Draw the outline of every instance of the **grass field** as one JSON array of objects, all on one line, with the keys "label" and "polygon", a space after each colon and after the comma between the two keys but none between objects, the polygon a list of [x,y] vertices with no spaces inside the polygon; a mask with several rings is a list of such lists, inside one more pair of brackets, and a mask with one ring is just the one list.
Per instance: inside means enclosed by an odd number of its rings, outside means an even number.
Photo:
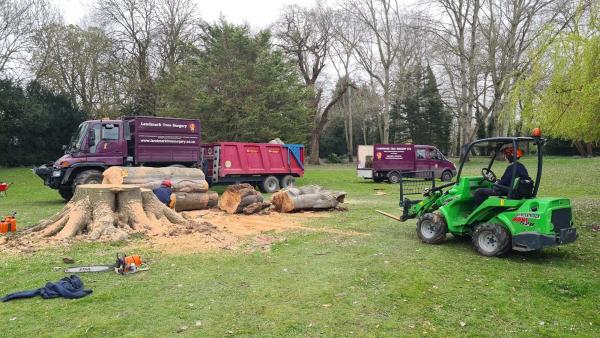
[{"label": "grass field", "polygon": [[[202,254],[169,256],[153,251],[140,252],[151,264],[151,271],[124,277],[112,273],[81,275],[86,285],[94,290],[93,295],[77,300],[36,298],[0,304],[0,335],[32,337],[79,336],[402,336],[573,336],[600,337],[600,232],[595,231],[600,225],[600,159],[583,159],[546,157],[540,196],[559,196],[571,198],[580,238],[573,244],[529,254],[515,253],[503,259],[484,258],[475,253],[470,242],[449,237],[443,245],[425,245],[417,239],[414,221],[399,223],[375,213],[375,209],[398,213],[399,186],[373,183],[356,178],[353,165],[330,165],[307,168],[306,175],[298,184],[314,183],[348,192],[348,212],[336,212],[326,219],[308,218],[304,225],[353,230],[369,234],[365,236],[334,235],[316,232],[284,233],[286,240],[273,246],[271,252],[221,251]],[[0,294],[41,287],[45,282],[59,280],[65,274],[52,268],[63,265],[61,258],[68,255],[83,263],[109,263],[126,243],[97,243],[0,258]],[[56,212],[63,205],[57,193],[47,188],[27,169],[0,169],[0,181],[15,181],[6,198],[0,198],[0,214],[16,210],[20,225],[29,225]],[[468,163],[467,172],[475,175],[484,164],[480,158]],[[532,170],[535,163],[529,157],[524,163]],[[376,195],[376,189],[383,189],[388,195]]]}]

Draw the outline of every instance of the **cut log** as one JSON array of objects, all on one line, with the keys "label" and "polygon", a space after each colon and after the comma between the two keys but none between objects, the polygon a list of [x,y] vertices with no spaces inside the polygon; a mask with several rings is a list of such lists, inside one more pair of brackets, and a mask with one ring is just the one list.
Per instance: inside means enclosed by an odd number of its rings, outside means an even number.
[{"label": "cut log", "polygon": [[244,208],[243,208],[242,212],[247,215],[254,214],[259,212],[266,208],[270,207],[271,204],[267,202],[258,202],[249,205]]},{"label": "cut log", "polygon": [[200,210],[212,208],[217,206],[218,202],[218,193],[211,191],[203,193],[194,193],[176,192],[171,195],[171,206],[174,210],[178,212],[183,211]]},{"label": "cut log", "polygon": [[219,201],[219,208],[224,211],[231,214],[243,212],[244,208],[256,203],[263,203],[263,198],[261,193],[257,191],[249,184],[238,184],[229,186],[222,195]]},{"label": "cut log", "polygon": [[149,232],[158,233],[163,230],[167,230],[174,225],[179,224],[184,225],[188,223],[183,217],[160,202],[150,190],[131,185],[91,184],[77,186],[74,196],[59,213],[49,219],[43,221],[25,231],[32,234],[59,239],[64,239],[82,235],[94,240],[98,239],[119,240],[127,238],[130,232]]},{"label": "cut log", "polygon": [[323,189],[322,187],[314,185],[299,187],[301,188],[293,187],[287,188],[273,194],[272,197],[271,202],[276,210],[284,213],[302,210],[319,210],[337,208],[339,204],[344,202],[346,192],[331,191]]},{"label": "cut log", "polygon": [[164,180],[169,180],[172,184],[172,190],[175,192],[200,193],[207,192],[209,188],[208,182],[205,179],[204,173],[200,169],[194,168],[163,167],[159,168],[145,167],[120,167],[117,166],[106,169],[103,173],[103,184],[118,184],[135,185],[152,190],[160,187]]}]

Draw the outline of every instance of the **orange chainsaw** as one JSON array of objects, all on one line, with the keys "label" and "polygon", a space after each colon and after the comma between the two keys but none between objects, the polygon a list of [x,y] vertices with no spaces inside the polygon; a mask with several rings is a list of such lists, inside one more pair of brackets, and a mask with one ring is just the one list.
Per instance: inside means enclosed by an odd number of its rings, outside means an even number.
[{"label": "orange chainsaw", "polygon": [[148,270],[148,266],[143,262],[141,256],[137,255],[126,256],[123,254],[117,254],[117,258],[115,263],[111,265],[97,265],[89,266],[71,267],[64,270],[65,273],[76,273],[97,272],[101,272],[114,271],[117,273],[124,275]]}]

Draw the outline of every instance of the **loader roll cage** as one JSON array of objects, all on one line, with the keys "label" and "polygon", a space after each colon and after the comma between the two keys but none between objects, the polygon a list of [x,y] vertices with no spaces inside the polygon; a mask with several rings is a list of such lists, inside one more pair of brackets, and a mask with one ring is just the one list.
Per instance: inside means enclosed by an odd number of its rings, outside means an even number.
[{"label": "loader roll cage", "polygon": [[[537,147],[537,171],[531,198],[536,198],[539,187],[542,173],[543,154],[543,146],[545,143],[545,139],[540,137],[495,137],[493,138],[489,138],[477,140],[469,144],[461,160],[459,169],[456,178],[456,182],[459,182],[466,158],[470,153],[474,146],[479,145],[483,143],[496,144],[489,163],[486,169],[490,170],[496,158],[503,147],[508,144],[512,145],[513,149],[518,149],[519,143],[534,143]],[[509,187],[507,196],[512,196],[514,188],[514,184],[516,177],[517,166],[513,166],[512,171],[512,179]],[[513,162],[518,162],[517,151],[513,151]]]}]

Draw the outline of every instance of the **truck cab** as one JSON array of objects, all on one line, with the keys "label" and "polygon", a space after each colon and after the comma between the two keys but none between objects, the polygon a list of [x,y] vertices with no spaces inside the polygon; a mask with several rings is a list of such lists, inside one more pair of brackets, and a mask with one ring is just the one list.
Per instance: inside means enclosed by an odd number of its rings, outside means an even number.
[{"label": "truck cab", "polygon": [[35,168],[34,172],[44,180],[44,184],[59,191],[60,195],[67,200],[72,197],[75,187],[80,184],[88,184],[101,183],[103,179],[102,172],[110,166],[165,166],[172,165],[193,166],[199,164],[200,125],[198,120],[176,119],[137,116],[120,119],[113,119],[91,120],[81,123],[73,136],[69,145],[64,146],[65,154],[56,161]]}]

